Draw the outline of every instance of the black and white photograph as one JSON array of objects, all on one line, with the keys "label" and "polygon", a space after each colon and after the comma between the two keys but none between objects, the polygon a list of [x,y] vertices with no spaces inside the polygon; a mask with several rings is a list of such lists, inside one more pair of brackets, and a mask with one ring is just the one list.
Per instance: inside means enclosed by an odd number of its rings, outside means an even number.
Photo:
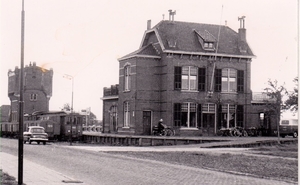
[{"label": "black and white photograph", "polygon": [[214,0],[163,0],[0,0],[0,87],[0,185],[59,185],[67,184],[98,185],[182,185],[283,185],[298,184],[298,85],[299,63],[299,1],[267,0]]}]

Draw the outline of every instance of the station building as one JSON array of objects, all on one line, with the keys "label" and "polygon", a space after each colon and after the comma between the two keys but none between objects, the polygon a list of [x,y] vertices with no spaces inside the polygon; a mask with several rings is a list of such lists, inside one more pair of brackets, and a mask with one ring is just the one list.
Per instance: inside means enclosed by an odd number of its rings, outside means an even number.
[{"label": "station building", "polygon": [[215,135],[218,129],[239,126],[246,128],[263,126],[268,128],[271,132],[277,127],[272,123],[271,118],[266,116],[267,108],[264,100],[271,100],[262,93],[253,94],[251,90],[251,63],[254,55],[246,40],[245,17],[239,18],[240,26],[237,32],[225,25],[217,25],[174,21],[174,15],[170,14],[170,19],[161,21],[152,28],[151,21],[147,21],[147,29],[144,34],[139,49],[119,59],[119,83],[103,89],[103,132],[108,133],[143,135],[151,135],[152,125],[157,125],[158,119],[163,119],[165,124],[175,129],[176,135],[185,136],[196,136]]}]

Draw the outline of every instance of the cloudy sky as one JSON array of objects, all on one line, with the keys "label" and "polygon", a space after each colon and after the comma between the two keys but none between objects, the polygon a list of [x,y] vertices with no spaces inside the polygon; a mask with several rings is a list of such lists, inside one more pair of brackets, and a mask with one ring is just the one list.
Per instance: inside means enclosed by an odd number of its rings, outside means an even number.
[{"label": "cloudy sky", "polygon": [[[50,110],[58,110],[66,103],[71,103],[72,84],[70,80],[63,78],[64,73],[74,77],[74,110],[77,111],[90,107],[92,112],[100,119],[102,119],[102,105],[103,87],[108,87],[113,84],[118,84],[118,58],[138,49],[147,24],[147,20],[151,19],[153,27],[163,19],[168,19],[168,9],[176,10],[175,20],[178,21],[217,24],[224,24],[227,20],[227,25],[237,32],[239,27],[238,16],[246,16],[245,25],[247,32],[247,40],[256,57],[252,62],[252,70],[251,87],[254,92],[261,92],[267,85],[268,79],[278,80],[280,84],[284,83],[288,90],[292,90],[294,85],[293,80],[298,74],[298,55],[297,51],[298,41],[298,11],[299,5],[297,0],[217,0],[213,1],[207,0],[115,0],[25,0],[25,66],[32,62],[36,62],[38,66],[54,70],[53,85],[53,92],[50,102]],[[11,104],[7,95],[7,70],[20,66],[21,30],[21,0],[0,0],[1,23],[0,30],[0,72],[1,78],[0,105]]]}]

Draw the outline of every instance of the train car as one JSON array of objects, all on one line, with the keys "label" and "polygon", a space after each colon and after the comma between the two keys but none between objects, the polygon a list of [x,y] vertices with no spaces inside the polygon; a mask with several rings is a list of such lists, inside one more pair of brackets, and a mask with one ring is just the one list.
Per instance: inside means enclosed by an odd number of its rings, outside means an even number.
[{"label": "train car", "polygon": [[64,118],[61,123],[62,129],[61,133],[62,137],[62,140],[70,140],[72,137],[72,140],[80,140],[82,139],[83,125],[83,116],[77,113],[72,113],[64,117]]},{"label": "train car", "polygon": [[[77,113],[70,113],[63,111],[38,111],[28,115],[24,116],[24,121],[23,132],[27,130],[28,127],[33,126],[40,126],[44,128],[49,137],[49,140],[55,140],[64,141],[72,139],[73,140],[82,140],[83,122],[83,116]],[[11,137],[11,138],[19,136],[19,124],[17,123],[5,122],[7,123],[1,122],[1,137]]]},{"label": "train car", "polygon": [[[63,111],[54,111],[50,112],[36,112],[32,114],[33,118],[31,119],[35,119],[39,122],[37,126],[41,126],[45,128],[45,132],[49,135],[49,139],[56,140],[61,140],[63,141],[70,140],[72,135],[72,140],[81,140],[82,136],[82,132],[83,116],[78,114],[79,113],[70,113]],[[71,130],[71,126],[72,124],[72,128]]]},{"label": "train car", "polygon": [[19,124],[14,122],[2,122],[1,125],[1,137],[5,137],[14,138],[18,137],[19,131]]}]

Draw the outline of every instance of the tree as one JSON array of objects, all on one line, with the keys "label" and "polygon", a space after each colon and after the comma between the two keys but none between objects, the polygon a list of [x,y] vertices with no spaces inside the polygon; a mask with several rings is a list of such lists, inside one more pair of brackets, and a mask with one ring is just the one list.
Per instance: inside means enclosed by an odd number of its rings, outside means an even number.
[{"label": "tree", "polygon": [[269,104],[268,104],[271,111],[274,112],[274,113],[276,117],[277,133],[278,139],[278,144],[280,144],[279,135],[280,137],[279,130],[279,123],[281,112],[281,110],[285,109],[285,105],[283,101],[283,97],[286,93],[287,95],[286,87],[285,89],[284,85],[278,85],[278,84],[277,80],[273,81],[272,82],[269,78],[268,83],[269,86],[271,86],[264,89],[267,92],[265,92],[270,98],[274,100],[275,101]]},{"label": "tree", "polygon": [[69,103],[65,103],[61,109],[63,111],[71,111],[71,107],[70,107]]},{"label": "tree", "polygon": [[290,109],[290,110],[295,112],[298,111],[298,77],[297,77],[293,80],[295,83],[296,87],[294,87],[294,91],[292,92],[288,92],[288,98],[285,102],[285,109]]}]

